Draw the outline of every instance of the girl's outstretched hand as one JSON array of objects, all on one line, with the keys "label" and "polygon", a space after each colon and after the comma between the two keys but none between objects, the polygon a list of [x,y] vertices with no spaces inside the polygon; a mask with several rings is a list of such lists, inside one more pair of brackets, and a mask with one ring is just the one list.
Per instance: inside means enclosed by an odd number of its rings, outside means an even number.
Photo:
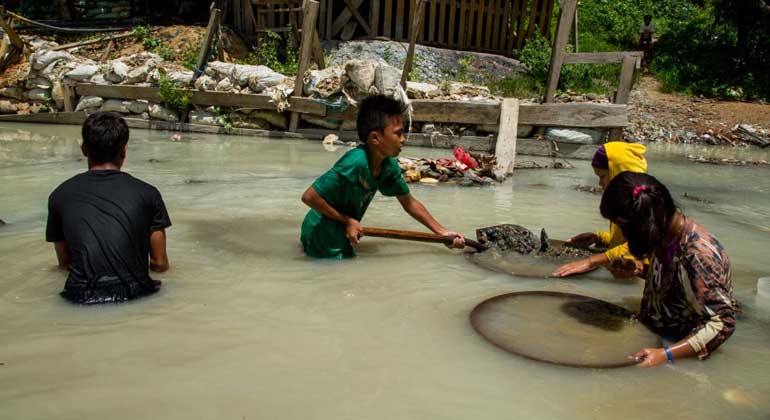
[{"label": "girl's outstretched hand", "polygon": [[635,360],[640,362],[636,366],[643,367],[651,367],[667,362],[667,356],[663,348],[645,348],[631,356]]}]

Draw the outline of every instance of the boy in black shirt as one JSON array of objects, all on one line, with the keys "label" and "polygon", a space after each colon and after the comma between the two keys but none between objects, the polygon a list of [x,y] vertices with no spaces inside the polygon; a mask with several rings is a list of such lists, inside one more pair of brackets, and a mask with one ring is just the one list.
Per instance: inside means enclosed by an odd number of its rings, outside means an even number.
[{"label": "boy in black shirt", "polygon": [[49,198],[46,240],[54,243],[60,267],[68,269],[69,275],[61,295],[72,302],[86,304],[125,301],[156,292],[160,287],[160,282],[150,278],[148,267],[154,271],[161,272],[168,270],[165,230],[171,223],[161,195],[156,188],[119,170],[125,161],[129,131],[125,122],[117,113],[97,112],[89,116],[82,127],[82,154],[88,158],[88,171],[70,178],[53,191]]}]

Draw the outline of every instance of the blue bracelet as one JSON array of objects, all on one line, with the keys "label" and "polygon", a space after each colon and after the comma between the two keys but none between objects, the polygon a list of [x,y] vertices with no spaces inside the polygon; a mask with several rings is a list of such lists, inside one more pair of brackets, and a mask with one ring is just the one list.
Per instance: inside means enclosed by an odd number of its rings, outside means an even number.
[{"label": "blue bracelet", "polygon": [[663,348],[667,356],[668,360],[669,363],[672,364],[674,363],[673,355],[669,347],[667,346],[663,346]]}]

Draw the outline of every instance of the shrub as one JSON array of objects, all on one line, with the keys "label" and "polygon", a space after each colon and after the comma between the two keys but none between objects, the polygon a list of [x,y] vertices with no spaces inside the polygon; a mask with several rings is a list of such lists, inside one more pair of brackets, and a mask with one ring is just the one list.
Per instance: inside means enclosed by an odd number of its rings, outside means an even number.
[{"label": "shrub", "polygon": [[165,105],[169,107],[180,111],[187,108],[192,95],[192,93],[178,87],[168,78],[164,72],[161,72],[158,84],[159,89],[158,94]]}]

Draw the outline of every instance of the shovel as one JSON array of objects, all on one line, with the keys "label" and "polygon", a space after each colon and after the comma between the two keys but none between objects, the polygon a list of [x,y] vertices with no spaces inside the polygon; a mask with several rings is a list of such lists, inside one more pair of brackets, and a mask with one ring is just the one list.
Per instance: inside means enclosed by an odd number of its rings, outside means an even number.
[{"label": "shovel", "polygon": [[[450,236],[446,237],[438,234],[422,232],[388,229],[368,227],[364,227],[363,232],[365,236],[381,237],[386,238],[426,242],[441,243],[449,245],[453,242],[454,237]],[[488,249],[488,247],[476,241],[466,238],[465,241],[466,246],[472,247],[478,252],[482,252]]]}]

